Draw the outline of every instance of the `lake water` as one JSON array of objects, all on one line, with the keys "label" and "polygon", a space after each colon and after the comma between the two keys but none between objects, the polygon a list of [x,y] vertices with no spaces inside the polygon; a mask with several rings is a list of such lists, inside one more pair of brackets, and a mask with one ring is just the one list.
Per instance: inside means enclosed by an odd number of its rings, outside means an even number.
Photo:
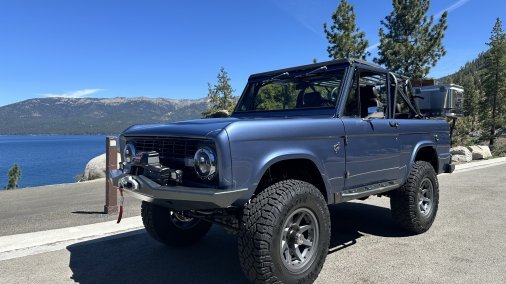
[{"label": "lake water", "polygon": [[20,187],[28,187],[53,184],[76,182],[75,176],[82,174],[87,163],[91,159],[105,152],[105,136],[101,135],[38,135],[36,136],[0,136],[0,191],[7,183],[7,173],[14,163],[18,164],[22,173],[22,177],[18,183]]}]

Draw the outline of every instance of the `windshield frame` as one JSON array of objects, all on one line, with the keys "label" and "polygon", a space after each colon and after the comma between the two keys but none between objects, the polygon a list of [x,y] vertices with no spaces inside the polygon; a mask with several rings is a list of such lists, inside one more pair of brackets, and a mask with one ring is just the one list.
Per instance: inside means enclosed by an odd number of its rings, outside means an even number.
[{"label": "windshield frame", "polygon": [[[331,73],[336,74],[336,72],[343,72],[341,79],[341,84],[337,93],[337,99],[334,106],[328,107],[302,108],[285,109],[263,110],[258,110],[238,111],[239,106],[241,106],[243,101],[248,95],[247,93],[254,84],[271,80],[276,77],[286,73],[286,70],[282,70],[254,75],[250,76],[238,102],[235,107],[231,117],[264,117],[311,116],[316,116],[335,117],[340,104],[343,93],[346,90],[347,80],[350,65],[346,64],[336,64],[334,65],[328,65],[326,70],[319,71],[316,67],[308,68],[303,68],[290,71],[289,77],[292,78],[315,75],[317,74],[328,73],[330,78]],[[286,80],[285,78],[280,80]]]}]

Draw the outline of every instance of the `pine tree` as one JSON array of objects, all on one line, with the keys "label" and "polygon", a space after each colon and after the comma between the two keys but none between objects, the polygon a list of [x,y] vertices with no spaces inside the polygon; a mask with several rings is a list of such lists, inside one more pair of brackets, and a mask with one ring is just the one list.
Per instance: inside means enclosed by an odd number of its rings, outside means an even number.
[{"label": "pine tree", "polygon": [[497,18],[496,22],[493,28],[490,40],[487,44],[490,48],[485,57],[485,64],[483,70],[483,80],[484,96],[482,104],[483,110],[482,109],[483,120],[485,125],[489,131],[489,143],[492,148],[494,145],[497,128],[504,122],[506,107],[506,35],[504,32],[501,19]]},{"label": "pine tree", "polygon": [[217,77],[217,85],[212,85],[208,82],[208,91],[209,107],[206,111],[202,113],[204,117],[212,117],[219,113],[226,113],[230,114],[233,110],[234,106],[234,101],[233,94],[235,90],[232,88],[228,74],[223,67],[221,67]]},{"label": "pine tree", "polygon": [[360,31],[356,24],[356,16],[353,7],[345,0],[341,0],[336,10],[332,15],[332,24],[329,29],[326,22],[323,25],[324,31],[326,35],[329,45],[327,49],[330,58],[336,59],[343,58],[349,58],[349,57],[365,59],[370,53],[366,50],[368,46],[368,42],[365,38],[365,33]]},{"label": "pine tree", "polygon": [[8,175],[8,183],[5,189],[14,189],[18,188],[18,183],[17,183],[21,177],[21,171],[18,165],[16,164],[14,164],[10,169],[8,172],[7,177]]},{"label": "pine tree", "polygon": [[380,28],[379,32],[380,42],[378,53],[379,57],[374,59],[374,62],[384,65],[390,70],[409,77],[416,80],[424,78],[428,74],[431,67],[435,66],[438,60],[446,54],[442,41],[446,28],[447,12],[443,13],[437,24],[433,25],[434,19],[434,15],[429,18],[426,15],[429,8],[430,0],[393,0],[393,11],[380,22],[386,29]]}]

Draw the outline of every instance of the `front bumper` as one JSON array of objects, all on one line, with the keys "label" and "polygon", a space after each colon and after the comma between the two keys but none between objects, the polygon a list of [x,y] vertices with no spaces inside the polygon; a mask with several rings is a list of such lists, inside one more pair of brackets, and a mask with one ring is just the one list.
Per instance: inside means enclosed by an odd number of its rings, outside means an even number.
[{"label": "front bumper", "polygon": [[136,198],[144,201],[156,203],[175,210],[197,210],[210,209],[225,208],[229,206],[243,195],[247,188],[243,189],[234,189],[230,190],[210,188],[198,188],[179,186],[162,186],[142,175],[136,176],[127,174],[120,170],[114,170],[109,173],[110,178],[114,186],[118,186],[123,182],[124,184],[128,180],[132,180],[136,182],[135,186],[131,187],[123,187],[124,192],[128,193]]}]

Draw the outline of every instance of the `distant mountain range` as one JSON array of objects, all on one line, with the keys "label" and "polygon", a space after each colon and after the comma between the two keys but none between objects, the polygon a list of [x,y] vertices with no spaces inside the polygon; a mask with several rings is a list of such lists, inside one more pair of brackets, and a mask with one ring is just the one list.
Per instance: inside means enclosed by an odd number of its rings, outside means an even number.
[{"label": "distant mountain range", "polygon": [[[117,134],[132,124],[168,122],[201,118],[203,113],[208,107],[207,97],[193,100],[181,99],[147,98],[143,97],[133,98],[52,98],[35,98],[0,107],[0,135],[37,134]],[[475,60],[469,62],[458,71],[450,75],[440,78],[439,82],[454,82],[459,83],[461,76],[475,71],[483,64],[484,54],[480,54]]]},{"label": "distant mountain range", "polygon": [[29,134],[117,134],[132,124],[147,123],[168,122],[200,118],[202,112],[208,108],[207,98],[192,100],[178,99],[148,98],[141,97],[137,98],[35,98],[0,107],[0,135]]}]

